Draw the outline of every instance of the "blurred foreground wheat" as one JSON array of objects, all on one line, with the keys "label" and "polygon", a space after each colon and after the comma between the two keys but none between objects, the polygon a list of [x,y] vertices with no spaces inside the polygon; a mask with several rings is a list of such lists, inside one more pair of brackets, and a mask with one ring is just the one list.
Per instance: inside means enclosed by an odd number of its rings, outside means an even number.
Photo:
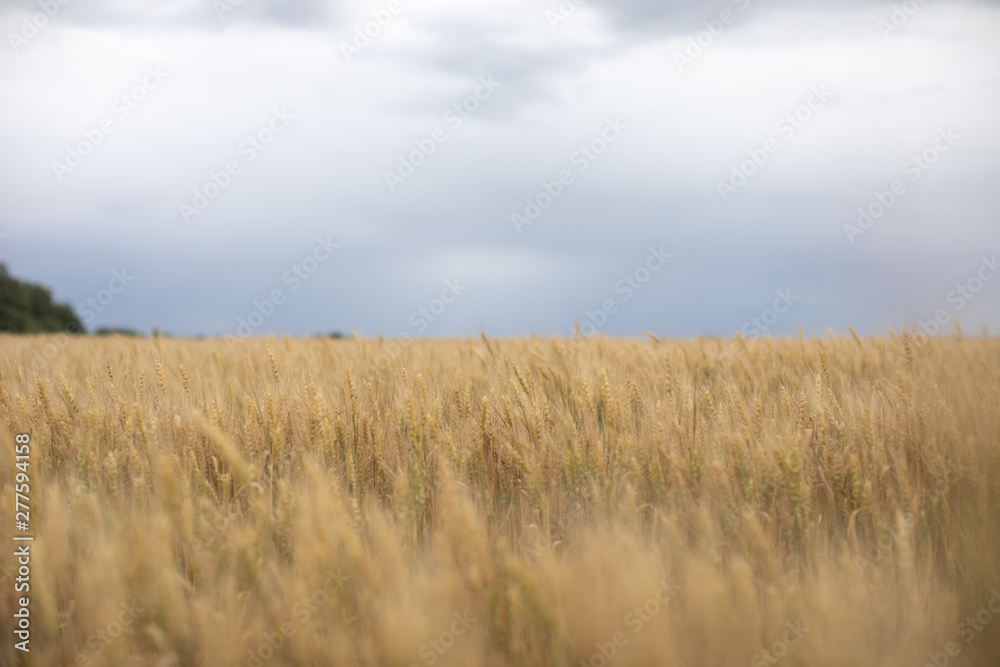
[{"label": "blurred foreground wheat", "polygon": [[1000,616],[970,627],[966,620],[1000,599],[1000,481],[1000,341],[952,337],[919,344],[906,337],[738,341],[510,340],[417,341],[404,348],[387,342],[277,339],[234,342],[1,336],[0,343],[0,537],[6,557],[14,530],[14,435],[30,433],[34,542],[31,582],[33,636],[30,656],[15,650],[9,628],[16,602],[10,557],[0,575],[0,664],[90,665],[503,665],[626,666],[849,665],[1000,664]]}]

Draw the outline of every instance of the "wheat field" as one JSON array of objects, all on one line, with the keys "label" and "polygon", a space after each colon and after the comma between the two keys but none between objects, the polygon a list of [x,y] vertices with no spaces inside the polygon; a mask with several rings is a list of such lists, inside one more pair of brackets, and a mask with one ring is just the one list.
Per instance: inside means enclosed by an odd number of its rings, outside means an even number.
[{"label": "wheat field", "polygon": [[15,435],[29,434],[31,445],[31,653],[16,650],[9,630],[0,643],[0,663],[53,666],[146,665],[626,666],[893,665],[1000,665],[1000,408],[1000,340],[956,336],[929,340],[895,335],[745,340],[493,339],[393,341],[268,338],[245,341],[23,336],[0,336],[0,537],[4,542],[0,611],[9,629],[20,593],[14,593]]}]

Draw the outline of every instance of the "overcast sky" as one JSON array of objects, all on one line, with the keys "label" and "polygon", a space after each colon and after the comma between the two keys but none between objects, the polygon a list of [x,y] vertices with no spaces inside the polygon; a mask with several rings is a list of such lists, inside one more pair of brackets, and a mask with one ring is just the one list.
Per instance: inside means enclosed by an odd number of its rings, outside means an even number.
[{"label": "overcast sky", "polygon": [[1000,332],[1000,282],[991,259],[1000,253],[1000,8],[993,2],[822,2],[597,0],[411,1],[342,3],[323,0],[3,1],[0,15],[0,258],[15,276],[44,283],[95,327],[112,325],[193,335],[344,332],[413,336],[569,334],[579,322],[611,335],[712,335],[842,331],[879,332],[938,316],[949,332],[959,320],[967,333]]}]

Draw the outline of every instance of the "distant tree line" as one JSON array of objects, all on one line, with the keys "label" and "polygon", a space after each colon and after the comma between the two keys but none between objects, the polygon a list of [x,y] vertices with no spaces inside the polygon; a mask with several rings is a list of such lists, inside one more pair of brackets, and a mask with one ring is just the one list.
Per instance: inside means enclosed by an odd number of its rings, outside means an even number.
[{"label": "distant tree line", "polygon": [[[55,302],[49,289],[41,285],[19,280],[10,275],[6,265],[0,261],[0,332],[19,333],[45,333],[60,332],[72,334],[81,334],[88,332],[70,304]],[[121,327],[99,327],[93,333],[98,336],[110,335],[139,336],[144,335],[134,330]],[[336,339],[344,338],[342,333],[336,331],[321,335]],[[154,329],[151,336],[170,336],[165,332]]]},{"label": "distant tree line", "polygon": [[81,321],[69,304],[54,302],[50,290],[41,285],[21,281],[9,275],[6,264],[0,263],[0,331],[18,333],[37,333],[54,332],[85,333],[85,329]]}]

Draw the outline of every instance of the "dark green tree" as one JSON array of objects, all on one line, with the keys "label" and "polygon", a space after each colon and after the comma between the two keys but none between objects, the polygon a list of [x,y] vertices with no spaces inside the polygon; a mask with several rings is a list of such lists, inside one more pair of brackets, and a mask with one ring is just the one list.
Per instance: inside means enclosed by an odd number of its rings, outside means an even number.
[{"label": "dark green tree", "polygon": [[54,303],[49,289],[40,285],[24,282],[10,276],[5,265],[0,262],[0,331],[19,333],[65,332],[82,334],[85,330],[80,320],[69,304]]}]

